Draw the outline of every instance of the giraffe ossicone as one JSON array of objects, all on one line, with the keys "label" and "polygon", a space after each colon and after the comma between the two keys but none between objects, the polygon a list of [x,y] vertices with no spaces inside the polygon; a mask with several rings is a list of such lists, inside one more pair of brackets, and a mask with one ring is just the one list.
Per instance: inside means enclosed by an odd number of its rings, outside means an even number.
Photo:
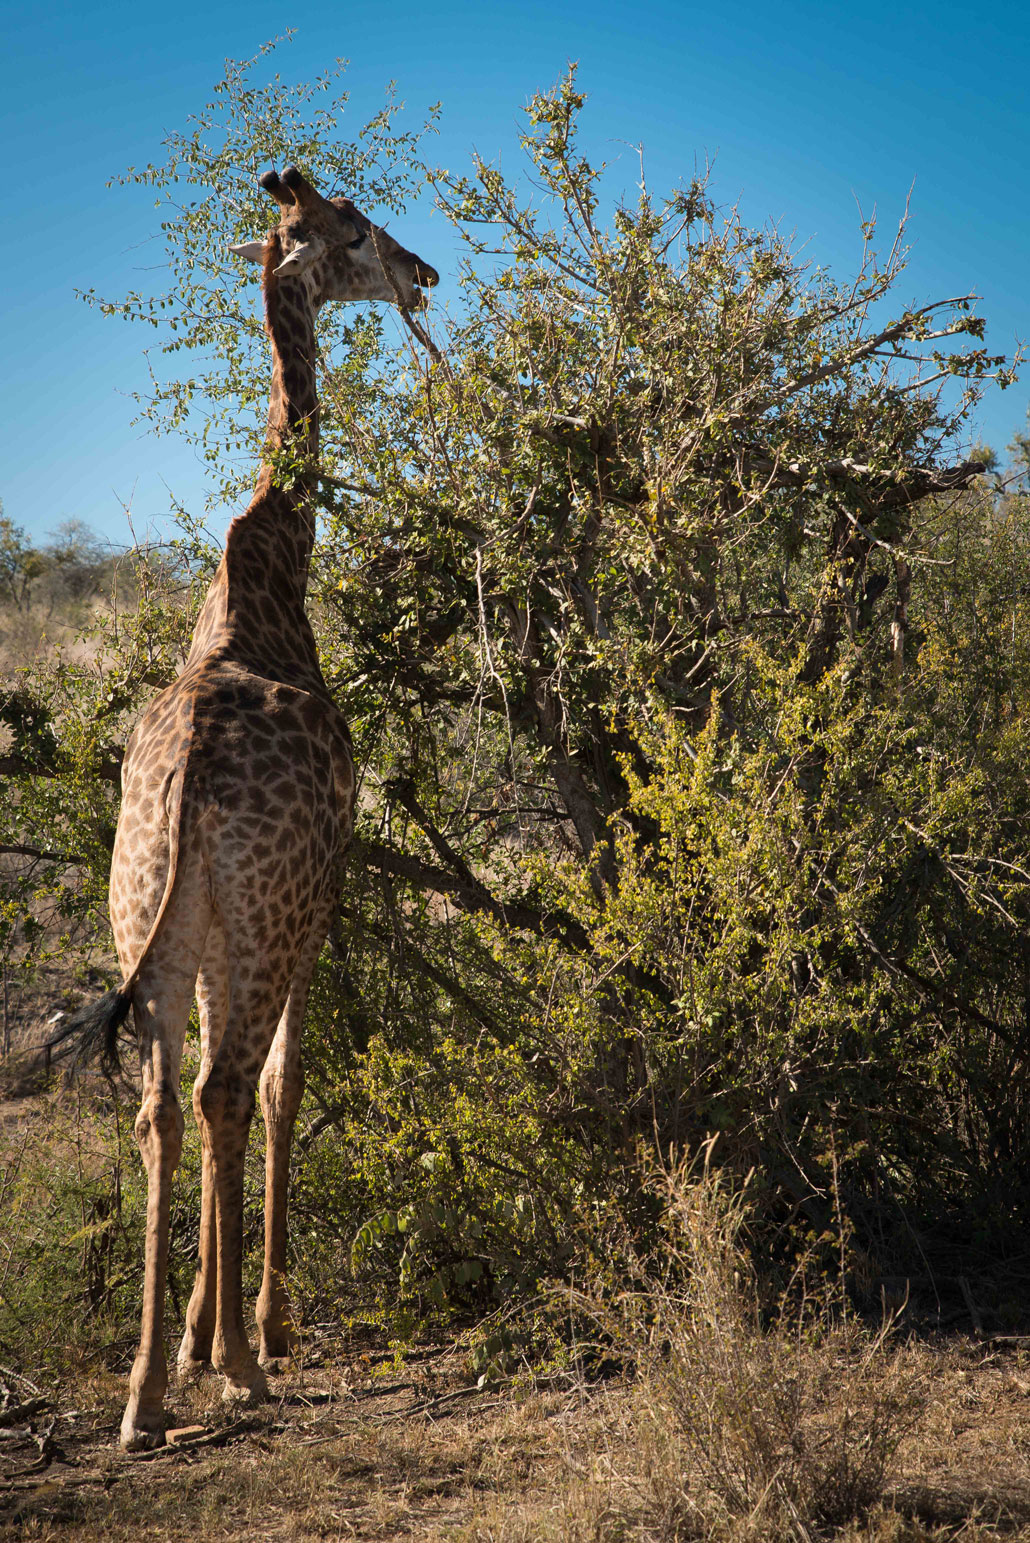
[{"label": "giraffe ossicone", "polygon": [[[318,448],[315,319],[326,301],[381,300],[416,306],[439,277],[429,265],[377,228],[348,199],[322,197],[294,166],[259,179],[280,207],[280,221],[267,237],[232,249],[260,264],[273,364],[265,457],[250,504],[229,526],[224,553],[198,620],[184,671],[148,707],[127,743],[110,885],[111,920],[124,983],[66,1023],[51,1044],[101,1032],[114,1054],[120,1022],[133,1011],[144,1089],[135,1129],[149,1180],[142,1328],[121,1429],[121,1445],[132,1451],[163,1444],[167,1370],[163,1334],[171,1180],[181,1153],[183,1122],[178,1093],[180,1065],[192,998],[199,1006],[201,1062],[192,1097],[204,1149],[199,1265],[178,1357],[183,1376],[211,1366],[225,1377],[225,1397],[253,1401],[266,1395],[265,1371],[290,1353],[295,1334],[284,1284],[289,1146],[302,1091],[300,1036],[309,984],[339,893],[341,861],[352,825],[355,779],[348,728],[322,677],[304,602],[315,527],[304,474],[279,488],[272,463],[284,449],[296,465],[314,467]],[[258,1088],[266,1129],[265,1261],[257,1309],[260,1354],[255,1358],[244,1327],[242,1295],[243,1160]]]}]

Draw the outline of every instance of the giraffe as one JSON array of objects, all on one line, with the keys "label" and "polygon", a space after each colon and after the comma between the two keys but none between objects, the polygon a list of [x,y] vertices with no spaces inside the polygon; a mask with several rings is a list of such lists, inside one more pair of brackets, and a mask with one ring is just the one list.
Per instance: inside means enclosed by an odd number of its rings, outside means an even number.
[{"label": "giraffe", "polygon": [[[199,1265],[177,1362],[183,1377],[210,1365],[225,1378],[224,1397],[255,1403],[267,1395],[265,1371],[290,1354],[292,1329],[284,1286],[288,1155],[302,1088],[299,1041],[309,983],[340,887],[340,860],[351,831],[355,780],[348,726],[325,685],[304,603],[314,532],[308,485],[318,446],[315,318],[327,300],[382,300],[418,307],[439,275],[342,198],[325,199],[295,166],[259,178],[279,207],[279,222],[266,238],[231,249],[260,265],[273,368],[264,462],[250,504],[230,525],[222,557],[198,619],[186,665],[176,681],[151,703],[129,739],[123,765],[123,795],[112,860],[109,907],[123,984],[70,1021],[57,1037],[100,1045],[116,1058],[119,1028],[132,1009],[142,1068],[142,1103],[134,1125],[149,1183],[141,1334],[120,1434],[122,1448],[137,1450],[163,1445],[167,1371],[163,1331],[171,1180],[180,1156],[184,1123],[177,1090],[191,999],[199,1004],[201,1063],[192,1094],[203,1150]],[[265,1258],[257,1310],[259,1355],[249,1345],[242,1307],[242,1210],[244,1154],[257,1088],[266,1129]],[[274,460],[287,456],[295,474],[289,487],[278,486]]]}]

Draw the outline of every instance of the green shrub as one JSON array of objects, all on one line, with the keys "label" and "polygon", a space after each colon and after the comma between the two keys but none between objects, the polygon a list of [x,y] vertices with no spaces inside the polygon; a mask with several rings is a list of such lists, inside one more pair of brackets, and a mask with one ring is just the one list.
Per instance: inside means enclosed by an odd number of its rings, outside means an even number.
[{"label": "green shrub", "polygon": [[[431,166],[390,105],[349,142],[337,132],[338,77],[292,89],[259,60],[238,66],[160,164],[128,175],[161,200],[173,288],[100,304],[148,326],[171,368],[141,409],[156,424],[192,435],[235,492],[240,448],[258,450],[268,357],[249,277],[225,271],[225,250],[273,218],[253,173],[289,145],[317,179],[397,209],[429,187],[467,258],[457,277],[461,298],[434,342],[411,317],[414,353],[373,313],[322,314],[327,367],[312,611],[327,676],[351,718],[362,774],[357,833],[336,926],[315,986],[305,1047],[309,1081],[293,1186],[294,1290],[309,1312],[328,1302],[400,1327],[506,1307],[579,1257],[582,1208],[616,1206],[649,1249],[661,1225],[640,1152],[691,1153],[717,1131],[719,1161],[762,1186],[765,1221],[752,1243],[778,1269],[822,1236],[849,1238],[843,1266],[857,1280],[919,1270],[1019,1269],[1028,1223],[1027,999],[1030,873],[1025,866],[1030,522],[1026,493],[998,493],[954,447],[986,382],[1011,380],[966,298],[887,312],[904,270],[903,242],[879,259],[870,226],[853,280],[806,268],[775,234],[749,230],[697,179],[659,199],[644,186],[620,202],[577,138],[590,113],[571,73],[531,101],[520,140],[539,198],[475,159],[468,178]],[[48,885],[88,945],[103,939],[102,906],[119,746],[143,700],[179,667],[214,555],[194,514],[171,562],[138,562],[135,609],[112,620],[88,669],[39,663],[7,693],[14,837],[29,866],[1,879],[8,931],[29,925]],[[192,349],[198,372],[175,376]]]}]

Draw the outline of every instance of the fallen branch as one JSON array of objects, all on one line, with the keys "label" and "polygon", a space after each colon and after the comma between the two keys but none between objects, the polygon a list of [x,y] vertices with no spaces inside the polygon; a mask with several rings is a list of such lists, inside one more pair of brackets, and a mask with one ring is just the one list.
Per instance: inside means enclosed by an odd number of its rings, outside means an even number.
[{"label": "fallen branch", "polygon": [[0,1410],[0,1427],[9,1427],[29,1419],[48,1407],[50,1400],[42,1396]]}]

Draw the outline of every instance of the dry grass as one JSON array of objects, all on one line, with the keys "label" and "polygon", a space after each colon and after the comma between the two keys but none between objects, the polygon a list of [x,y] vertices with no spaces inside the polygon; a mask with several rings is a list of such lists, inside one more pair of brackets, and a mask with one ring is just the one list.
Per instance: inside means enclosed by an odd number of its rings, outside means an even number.
[{"label": "dry grass", "polygon": [[[654,1434],[655,1391],[642,1383],[450,1397],[465,1381],[461,1357],[414,1357],[399,1375],[387,1359],[333,1369],[299,1368],[280,1382],[280,1401],[228,1431],[226,1444],[130,1458],[112,1448],[121,1384],[113,1378],[89,1388],[100,1404],[92,1413],[58,1421],[55,1434],[61,1453],[44,1472],[0,1483],[0,1538],[122,1543],[198,1537],[245,1540],[410,1539],[419,1543],[661,1543],[707,1536],[696,1507],[685,1511],[678,1499],[688,1470]],[[838,1526],[795,1524],[794,1536],[854,1543],[944,1543],[945,1538],[975,1543],[1030,1537],[1030,1401],[1012,1364],[967,1346],[940,1351],[914,1347],[900,1352],[905,1370],[929,1390],[923,1425],[903,1439],[893,1481],[868,1513]],[[225,1425],[212,1386],[176,1398],[176,1419]],[[774,1538],[757,1517],[728,1523],[722,1537]],[[35,1449],[18,1446],[22,1467]]]},{"label": "dry grass", "polygon": [[[113,1540],[207,1537],[244,1540],[338,1538],[455,1539],[465,1543],[629,1543],[705,1537],[772,1538],[778,1535],[760,1516],[721,1517],[719,1533],[703,1518],[701,1485],[689,1506],[683,1503],[697,1465],[654,1425],[659,1395],[644,1380],[592,1389],[579,1385],[557,1391],[453,1394],[465,1385],[462,1358],[413,1356],[400,1374],[387,1359],[347,1363],[340,1354],[341,1370],[299,1367],[279,1384],[280,1401],[223,1433],[225,1444],[130,1458],[113,1449],[121,1379],[95,1379],[83,1392],[96,1402],[91,1411],[72,1415],[66,1400],[53,1434],[58,1453],[36,1474],[15,1473],[40,1456],[27,1439],[3,1441],[10,1478],[0,1485],[0,1539]],[[792,1537],[837,1538],[846,1543],[910,1543],[958,1537],[968,1543],[1030,1536],[1030,1395],[1016,1362],[967,1346],[941,1351],[916,1346],[899,1352],[902,1373],[927,1389],[922,1425],[903,1437],[892,1480],[869,1512],[835,1527],[794,1520]],[[213,1383],[175,1396],[175,1419],[225,1427]]]},{"label": "dry grass", "polygon": [[744,1198],[727,1192],[707,1166],[696,1176],[683,1172],[664,1178],[664,1236],[658,1258],[641,1265],[627,1247],[617,1251],[626,1262],[616,1290],[570,1293],[571,1311],[596,1325],[638,1370],[629,1436],[619,1446],[634,1453],[637,1472],[626,1475],[623,1487],[634,1499],[629,1519],[655,1539],[800,1539],[866,1515],[883,1499],[902,1440],[917,1425],[926,1403],[924,1380],[892,1342],[891,1322],[872,1333],[849,1313],[846,1302],[827,1301],[825,1289],[815,1301],[796,1279],[789,1309],[780,1308],[774,1329],[764,1326],[758,1287],[740,1239],[747,1220]]},{"label": "dry grass", "polygon": [[997,1351],[969,1342],[903,1344],[803,1301],[794,1316],[766,1326],[739,1245],[742,1209],[706,1177],[670,1187],[667,1267],[661,1276],[642,1268],[622,1291],[580,1292],[571,1300],[579,1321],[603,1326],[608,1353],[616,1342],[632,1374],[594,1384],[573,1372],[540,1388],[477,1389],[463,1353],[436,1347],[398,1362],[385,1352],[359,1354],[328,1328],[309,1334],[304,1357],[277,1385],[277,1402],[235,1422],[225,1415],[214,1379],[172,1393],[170,1411],[175,1424],[201,1424],[211,1433],[199,1445],[128,1457],[112,1447],[125,1386],[109,1372],[85,1378],[22,1427],[0,1428],[0,1539],[113,1540],[204,1538],[251,1540],[337,1538],[455,1540],[459,1543],[807,1543],[833,1538],[842,1543],[974,1543],[1030,1537],[1030,1369],[1025,1350]]},{"label": "dry grass", "polygon": [[[372,1538],[458,1536],[471,1517],[518,1508],[530,1514],[534,1472],[547,1483],[561,1461],[570,1395],[528,1395],[503,1401],[478,1394],[448,1401],[437,1413],[426,1405],[455,1391],[453,1384],[463,1376],[460,1357],[432,1363],[432,1371],[416,1357],[399,1378],[387,1361],[371,1369],[350,1365],[342,1373],[298,1372],[283,1381],[281,1402],[243,1421],[225,1448],[166,1449],[156,1456],[127,1457],[111,1447],[116,1409],[109,1405],[93,1416],[95,1431],[75,1450],[64,1449],[69,1463],[12,1493],[0,1537],[101,1539],[172,1538],[198,1535],[245,1539],[352,1537]],[[176,1418],[218,1425],[224,1419],[211,1384],[176,1399]]]}]

